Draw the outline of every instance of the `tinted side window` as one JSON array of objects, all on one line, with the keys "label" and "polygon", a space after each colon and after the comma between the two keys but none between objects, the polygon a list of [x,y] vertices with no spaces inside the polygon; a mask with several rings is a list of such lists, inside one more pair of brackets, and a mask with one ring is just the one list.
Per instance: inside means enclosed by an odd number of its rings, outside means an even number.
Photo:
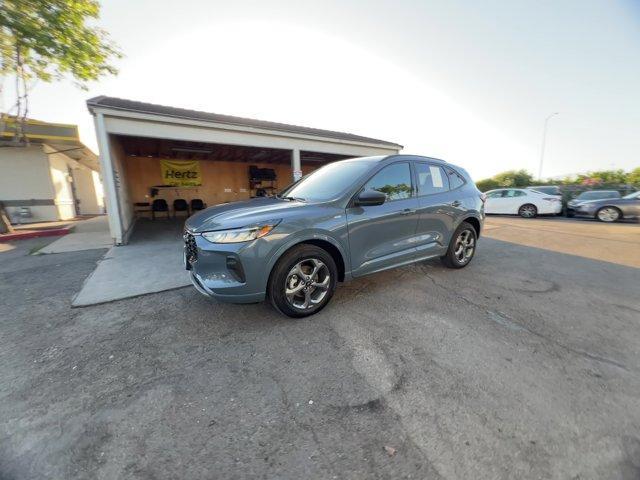
[{"label": "tinted side window", "polygon": [[500,190],[498,191],[491,192],[487,194],[487,198],[499,198],[503,196],[503,192],[505,191]]},{"label": "tinted side window", "polygon": [[526,193],[520,190],[508,190],[505,196],[508,197],[517,197],[526,196]]},{"label": "tinted side window", "polygon": [[449,180],[450,189],[452,190],[456,189],[460,187],[466,183],[463,177],[456,172],[452,170],[447,169],[447,172]]},{"label": "tinted side window", "polygon": [[364,190],[371,189],[386,193],[388,200],[395,200],[409,198],[412,192],[410,167],[408,163],[397,163],[385,167],[366,183]]},{"label": "tinted side window", "polygon": [[416,169],[418,193],[420,195],[426,195],[445,192],[449,189],[447,176],[442,168],[438,166],[420,162],[415,163]]}]

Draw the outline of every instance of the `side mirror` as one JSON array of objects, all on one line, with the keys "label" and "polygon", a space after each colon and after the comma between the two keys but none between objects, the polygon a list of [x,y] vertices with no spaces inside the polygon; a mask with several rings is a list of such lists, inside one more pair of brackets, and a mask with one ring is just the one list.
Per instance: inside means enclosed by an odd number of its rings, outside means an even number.
[{"label": "side mirror", "polygon": [[355,204],[357,206],[373,206],[382,205],[386,200],[386,194],[382,192],[374,190],[365,190],[360,193],[356,199]]}]

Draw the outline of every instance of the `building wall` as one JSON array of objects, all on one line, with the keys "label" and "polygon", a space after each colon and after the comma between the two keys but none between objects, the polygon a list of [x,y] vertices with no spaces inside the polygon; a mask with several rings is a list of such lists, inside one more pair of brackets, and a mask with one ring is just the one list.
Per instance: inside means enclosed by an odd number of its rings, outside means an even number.
[{"label": "building wall", "polygon": [[[158,195],[154,198],[164,198],[171,206],[175,198],[182,198],[189,201],[193,198],[199,198],[206,202],[209,206],[221,203],[247,199],[251,196],[250,187],[248,177],[249,165],[255,165],[261,168],[273,168],[277,174],[276,188],[281,189],[292,182],[292,176],[291,165],[287,163],[276,164],[215,161],[201,160],[200,165],[202,177],[202,186],[196,187],[167,187],[160,189]],[[129,197],[132,202],[151,202],[150,188],[163,183],[160,168],[160,162],[158,158],[138,157],[126,157],[125,161],[129,190]],[[313,165],[302,165],[304,175],[317,167]]]},{"label": "building wall", "polygon": [[78,201],[78,210],[80,215],[95,215],[104,213],[104,195],[102,192],[102,187],[98,173],[83,165],[77,163],[72,169],[72,173],[76,197]]},{"label": "building wall", "polygon": [[[48,159],[41,146],[34,145],[29,147],[6,147],[0,148],[0,200],[10,202],[6,209],[13,223],[25,223],[30,222],[53,221],[58,220],[58,210],[55,204],[55,193],[50,175]],[[21,218],[18,214],[21,206],[19,201],[24,201],[23,205],[29,208],[31,212],[31,218]]]},{"label": "building wall", "polygon": [[55,202],[58,214],[58,219],[63,220],[73,219],[76,215],[75,202],[73,191],[72,180],[70,174],[73,160],[61,153],[52,153],[48,155],[51,179],[55,193]]}]

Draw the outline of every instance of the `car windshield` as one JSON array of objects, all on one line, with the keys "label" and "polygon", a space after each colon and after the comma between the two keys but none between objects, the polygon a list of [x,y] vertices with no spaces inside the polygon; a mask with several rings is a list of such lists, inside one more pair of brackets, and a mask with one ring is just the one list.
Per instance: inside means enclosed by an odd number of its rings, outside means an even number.
[{"label": "car windshield", "polygon": [[329,164],[311,173],[289,187],[279,194],[280,197],[290,197],[297,198],[309,201],[324,201],[336,198],[350,186],[354,181],[371,168],[373,158],[364,158],[359,160],[343,161]]},{"label": "car windshield", "polygon": [[583,192],[579,195],[578,195],[577,199],[582,200],[598,199],[609,198],[618,198],[619,196],[618,192],[608,191],[590,191],[586,192]]},{"label": "car windshield", "polygon": [[625,199],[631,199],[640,198],[640,191],[636,191],[638,192],[634,192],[623,197]]}]

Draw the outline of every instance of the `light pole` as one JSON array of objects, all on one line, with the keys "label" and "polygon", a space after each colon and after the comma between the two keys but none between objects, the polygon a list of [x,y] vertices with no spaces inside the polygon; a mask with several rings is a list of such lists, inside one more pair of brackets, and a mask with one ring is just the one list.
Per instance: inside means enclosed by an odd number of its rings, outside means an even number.
[{"label": "light pole", "polygon": [[539,169],[538,180],[542,180],[542,176],[544,156],[545,153],[546,139],[548,123],[551,118],[559,114],[559,112],[554,112],[550,114],[550,115],[546,117],[544,124],[542,140]]}]

